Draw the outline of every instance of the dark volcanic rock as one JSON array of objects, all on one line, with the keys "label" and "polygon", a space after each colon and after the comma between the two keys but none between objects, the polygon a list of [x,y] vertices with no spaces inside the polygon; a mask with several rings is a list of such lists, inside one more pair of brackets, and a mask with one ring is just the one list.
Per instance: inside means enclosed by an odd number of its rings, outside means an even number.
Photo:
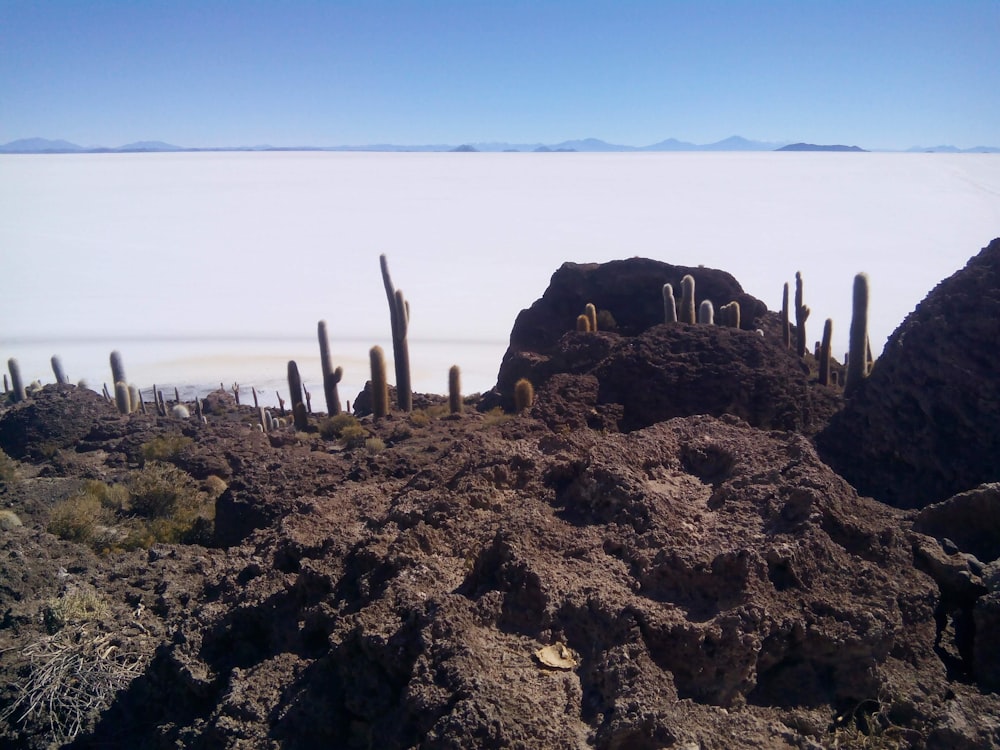
[{"label": "dark volcanic rock", "polygon": [[116,408],[97,393],[86,388],[62,384],[55,384],[47,386],[30,398],[7,411],[0,419],[0,448],[10,456],[16,458],[30,458],[36,460],[51,456],[55,450],[74,447],[95,428],[95,415],[115,420],[119,416]]},{"label": "dark volcanic rock", "polygon": [[940,539],[949,539],[963,551],[974,555],[983,562],[990,562],[1000,558],[1000,483],[992,483],[957,495],[941,503],[933,504],[922,509],[914,521],[914,529]]},{"label": "dark volcanic rock", "polygon": [[740,284],[729,273],[709,268],[676,266],[646,258],[634,258],[599,264],[564,263],[554,274],[542,297],[518,315],[511,334],[510,352],[531,351],[544,353],[558,342],[564,333],[575,330],[577,316],[583,312],[586,303],[593,303],[599,311],[609,311],[617,325],[614,330],[624,335],[635,335],[664,321],[662,290],[664,284],[671,283],[679,305],[682,276],[689,274],[695,278],[696,307],[705,299],[711,300],[716,308],[735,300],[740,302],[742,327],[749,330],[757,327],[753,321],[766,311],[764,303],[745,293]]},{"label": "dark volcanic rock", "polygon": [[967,266],[939,284],[892,335],[867,380],[816,440],[822,457],[861,492],[898,507],[920,508],[981,484],[1000,480],[1000,261],[1000,239],[995,240],[969,261]]},{"label": "dark volcanic rock", "polygon": [[[552,378],[563,373],[586,376],[596,383],[596,392],[575,400],[577,408],[587,403],[589,409],[614,408],[620,416],[616,427],[627,432],[675,417],[701,414],[737,416],[755,427],[798,431],[809,435],[821,428],[841,404],[839,392],[812,381],[804,364],[789,350],[755,332],[716,326],[661,323],[631,338],[609,333],[566,333],[545,355],[533,352],[509,352],[500,370],[497,389],[508,397],[500,403],[510,409],[515,381],[523,377],[534,383],[538,396],[534,414],[551,426],[564,420],[558,415],[569,412],[562,401],[550,402],[554,390],[546,386]],[[593,423],[593,418],[576,416],[575,422]]]}]

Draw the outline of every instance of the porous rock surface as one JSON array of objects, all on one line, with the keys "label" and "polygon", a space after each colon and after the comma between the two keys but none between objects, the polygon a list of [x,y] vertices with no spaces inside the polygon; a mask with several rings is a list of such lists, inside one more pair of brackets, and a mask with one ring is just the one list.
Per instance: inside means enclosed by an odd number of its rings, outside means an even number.
[{"label": "porous rock surface", "polygon": [[896,329],[867,379],[816,441],[824,459],[863,493],[902,508],[919,508],[987,482],[1000,481],[1000,261],[1000,239],[995,239],[963,268],[939,284]]}]

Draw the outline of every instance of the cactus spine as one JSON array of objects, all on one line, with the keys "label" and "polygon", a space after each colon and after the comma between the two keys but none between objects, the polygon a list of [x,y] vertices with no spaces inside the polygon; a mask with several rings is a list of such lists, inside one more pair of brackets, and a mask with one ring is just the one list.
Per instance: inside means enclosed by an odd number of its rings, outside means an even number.
[{"label": "cactus spine", "polygon": [[597,311],[595,306],[592,302],[585,305],[585,310],[584,314],[587,316],[589,324],[589,331],[594,332],[598,331],[597,316]]},{"label": "cactus spine", "polygon": [[297,431],[306,431],[308,428],[308,422],[306,406],[303,400],[303,390],[297,365],[294,360],[289,360],[287,368],[287,372],[294,425]]},{"label": "cactus spine", "polygon": [[8,361],[8,367],[11,377],[11,387],[13,394],[13,401],[18,402],[26,400],[27,396],[23,382],[18,362],[16,358],[10,358]]},{"label": "cactus spine", "polygon": [[405,412],[412,411],[412,395],[407,337],[410,312],[408,303],[405,299],[401,290],[395,290],[390,277],[386,257],[383,253],[380,257],[381,272],[390,310],[390,319],[392,332],[394,363],[396,377],[397,399],[399,408]]},{"label": "cactus spine", "polygon": [[328,415],[333,416],[341,413],[341,407],[338,389],[338,384],[342,378],[343,371],[341,367],[333,368],[329,344],[326,320],[321,320],[318,324],[318,336],[320,351],[324,393],[326,402]]},{"label": "cactus spine", "polygon": [[461,393],[460,373],[460,369],[458,365],[453,365],[449,370],[449,378],[448,382],[449,392],[449,410],[451,414],[460,414],[463,409],[463,405]]},{"label": "cactus spine", "polygon": [[70,382],[66,375],[62,365],[61,360],[58,355],[53,355],[51,358],[51,364],[55,378],[57,383],[62,384],[67,384]]},{"label": "cactus spine", "polygon": [[676,323],[678,319],[677,314],[676,304],[673,292],[673,288],[671,284],[667,283],[662,286],[662,292],[664,308],[664,319],[665,323]]},{"label": "cactus spine", "polygon": [[709,300],[703,300],[699,307],[698,316],[698,323],[704,325],[714,325],[714,308],[712,302]]},{"label": "cactus spine", "polygon": [[824,385],[831,385],[831,353],[832,331],[833,324],[831,319],[827,318],[825,322],[822,341],[819,351],[819,382]]},{"label": "cactus spine", "polygon": [[372,388],[372,409],[375,419],[383,418],[388,415],[388,403],[389,399],[384,352],[380,346],[373,346],[370,351],[371,378]]},{"label": "cactus spine", "polygon": [[525,378],[521,378],[515,383],[514,393],[515,409],[518,414],[522,413],[533,405],[534,399],[534,390],[530,381]]},{"label": "cactus spine", "polygon": [[795,314],[796,318],[797,336],[797,353],[800,358],[804,357],[806,352],[806,331],[805,324],[810,312],[810,308],[803,304],[803,285],[801,272],[796,272]]},{"label": "cactus spine", "polygon": [[860,273],[855,276],[853,288],[853,302],[852,317],[849,335],[849,351],[844,396],[851,397],[867,374],[867,353],[868,339],[867,322],[869,298],[869,286],[867,274]]},{"label": "cactus spine", "polygon": [[690,275],[686,275],[681,279],[682,296],[680,309],[678,313],[679,322],[693,324],[696,322],[695,304],[695,278]]}]

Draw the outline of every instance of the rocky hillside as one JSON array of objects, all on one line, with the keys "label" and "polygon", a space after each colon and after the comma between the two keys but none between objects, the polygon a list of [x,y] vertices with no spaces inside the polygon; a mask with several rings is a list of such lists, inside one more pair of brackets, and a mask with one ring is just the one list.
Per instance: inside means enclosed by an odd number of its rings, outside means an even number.
[{"label": "rocky hillside", "polygon": [[[744,293],[727,273],[633,260],[598,266],[563,266],[542,298],[518,318],[495,393],[469,397],[461,414],[449,415],[440,398],[419,396],[412,414],[309,419],[309,431],[257,431],[257,413],[218,392],[205,405],[207,423],[141,414],[123,416],[96,394],[72,386],[48,385],[24,403],[0,406],[0,502],[7,512],[0,517],[0,747],[241,748],[645,748],[1000,747],[1000,486],[987,470],[917,513],[858,493],[859,479],[830,467],[871,458],[866,440],[840,441],[834,425],[865,409],[875,427],[879,380],[901,355],[890,346],[861,393],[846,404],[838,387],[818,384],[811,354],[801,361],[783,345],[774,314],[743,296],[741,328],[662,323],[661,285],[697,272],[697,289],[720,305]],[[906,335],[906,346],[946,324],[977,335],[948,308]],[[587,301],[614,315],[596,334],[571,330]],[[976,348],[966,356],[993,364],[993,381],[962,380],[988,407],[998,356]],[[513,414],[513,382],[523,376],[535,383],[535,403]],[[997,421],[972,427],[983,446],[997,439]]]}]

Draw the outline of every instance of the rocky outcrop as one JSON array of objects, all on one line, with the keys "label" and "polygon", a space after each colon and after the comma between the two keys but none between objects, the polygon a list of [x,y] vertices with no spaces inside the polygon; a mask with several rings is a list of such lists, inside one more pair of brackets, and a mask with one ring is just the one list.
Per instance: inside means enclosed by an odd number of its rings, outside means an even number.
[{"label": "rocky outcrop", "polygon": [[822,457],[862,493],[899,507],[920,508],[981,484],[1000,480],[1000,263],[1000,238],[990,243],[961,270],[939,284],[892,335],[868,378],[826,429],[816,437]]},{"label": "rocky outcrop", "polygon": [[564,263],[554,274],[542,297],[518,315],[511,332],[509,353],[529,351],[546,354],[567,331],[575,330],[577,317],[588,303],[594,304],[598,311],[607,311],[615,323],[610,329],[622,335],[634,336],[664,321],[662,290],[663,284],[672,283],[679,305],[682,278],[686,275],[694,276],[696,308],[704,300],[711,300],[716,307],[738,300],[741,307],[741,326],[748,330],[756,329],[755,320],[767,311],[764,303],[745,293],[736,279],[726,272],[702,267],[677,266],[646,258],[632,258],[600,264]]},{"label": "rocky outcrop", "polygon": [[[519,378],[528,378],[539,392],[534,414],[553,427],[566,421],[567,403],[593,411],[593,415],[577,414],[573,424],[585,423],[625,431],[639,429],[676,416],[733,414],[758,428],[792,430],[810,435],[820,429],[842,404],[838,390],[818,385],[800,360],[774,339],[749,331],[717,326],[672,323],[656,325],[630,338],[613,333],[566,333],[544,353],[509,351],[499,371],[498,384],[501,405],[511,409],[514,385]],[[594,386],[570,399],[562,398],[547,384],[559,375],[562,389],[568,384],[567,377],[583,377]]]},{"label": "rocky outcrop", "polygon": [[74,447],[94,430],[97,425],[96,417],[118,422],[117,408],[92,390],[71,385],[54,384],[44,388],[27,400],[8,410],[0,418],[0,448],[11,457],[37,460],[52,456],[57,450]]}]

